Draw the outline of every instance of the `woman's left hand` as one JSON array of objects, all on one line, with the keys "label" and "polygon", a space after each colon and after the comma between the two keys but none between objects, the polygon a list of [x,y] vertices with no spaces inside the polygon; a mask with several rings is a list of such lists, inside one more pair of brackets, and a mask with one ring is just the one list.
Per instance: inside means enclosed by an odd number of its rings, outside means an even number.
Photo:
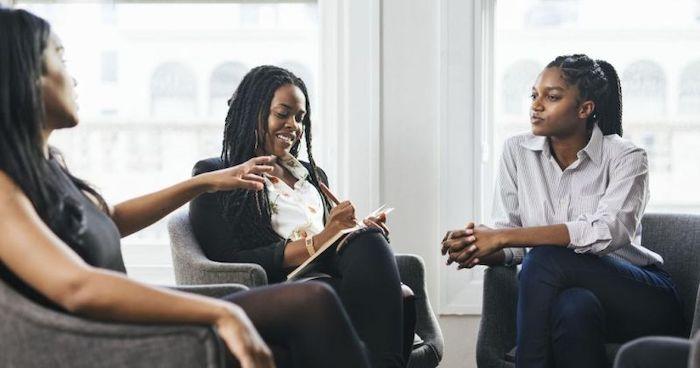
[{"label": "woman's left hand", "polygon": [[449,254],[447,264],[458,263],[460,268],[471,267],[475,264],[479,264],[479,259],[492,254],[502,249],[505,245],[503,241],[501,231],[496,229],[492,229],[483,225],[476,226],[471,222],[467,228],[453,231],[448,233],[442,243],[442,250],[443,254]]},{"label": "woman's left hand", "polygon": [[274,156],[259,156],[251,159],[239,165],[199,175],[206,181],[207,192],[227,191],[237,189],[245,189],[258,191],[264,189],[264,181],[262,175],[273,171]]},{"label": "woman's left hand", "polygon": [[385,236],[389,236],[390,232],[386,224],[387,217],[385,213],[381,212],[378,216],[374,217],[375,216],[369,216],[362,221],[366,226],[376,228],[380,230]]}]

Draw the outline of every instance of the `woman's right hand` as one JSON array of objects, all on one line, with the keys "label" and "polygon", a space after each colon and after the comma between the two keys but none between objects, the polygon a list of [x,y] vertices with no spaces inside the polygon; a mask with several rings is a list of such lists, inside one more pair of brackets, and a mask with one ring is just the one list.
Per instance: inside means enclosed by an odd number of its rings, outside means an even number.
[{"label": "woman's right hand", "polygon": [[326,229],[331,228],[336,231],[351,228],[357,225],[357,220],[355,216],[355,208],[350,201],[345,201],[338,204],[338,205],[331,209],[328,221],[326,225]]},{"label": "woman's right hand", "polygon": [[261,337],[243,310],[239,306],[231,305],[226,308],[227,312],[215,322],[215,326],[219,335],[240,363],[242,368],[274,368],[275,366],[273,357],[270,349]]}]

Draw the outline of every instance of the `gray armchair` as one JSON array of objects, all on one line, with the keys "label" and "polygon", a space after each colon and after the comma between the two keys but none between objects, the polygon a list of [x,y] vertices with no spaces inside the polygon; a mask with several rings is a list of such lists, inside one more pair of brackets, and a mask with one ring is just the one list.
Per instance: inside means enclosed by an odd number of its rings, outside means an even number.
[{"label": "gray armchair", "polygon": [[[662,255],[665,261],[664,269],[670,273],[677,286],[684,303],[684,315],[687,322],[688,337],[700,328],[700,295],[698,288],[700,280],[700,215],[664,214],[646,214],[642,220],[643,227],[642,242],[644,246]],[[480,368],[503,367],[515,367],[506,357],[507,354],[512,356],[512,351],[515,346],[515,322],[517,299],[517,267],[488,267],[484,275],[483,310],[477,342],[477,364]],[[607,344],[610,365],[614,360],[615,354],[619,348],[619,344]]]},{"label": "gray armchair", "polygon": [[695,337],[691,343],[691,349],[689,363],[689,368],[700,368],[700,333],[696,333]]},{"label": "gray armchair", "polygon": [[[205,256],[192,231],[189,219],[189,213],[187,208],[172,215],[168,223],[176,282],[180,284],[237,283],[252,287],[267,285],[267,276],[262,267],[256,264],[223,263],[211,261]],[[411,288],[415,294],[416,317],[416,333],[424,342],[413,347],[408,367],[413,368],[432,368],[437,366],[441,359],[444,345],[441,331],[426,294],[425,285],[424,264],[420,257],[413,255],[397,255],[396,258],[402,282]]]},{"label": "gray armchair", "polygon": [[[153,325],[100,322],[58,312],[35,303],[18,293],[0,279],[0,308],[3,312],[0,323],[0,366],[10,368],[69,367],[73,368],[116,367],[124,368],[182,367],[223,368],[227,350],[211,327],[199,325]],[[224,296],[247,288],[239,285],[210,285],[211,286],[176,287],[176,289],[212,296]]]}]

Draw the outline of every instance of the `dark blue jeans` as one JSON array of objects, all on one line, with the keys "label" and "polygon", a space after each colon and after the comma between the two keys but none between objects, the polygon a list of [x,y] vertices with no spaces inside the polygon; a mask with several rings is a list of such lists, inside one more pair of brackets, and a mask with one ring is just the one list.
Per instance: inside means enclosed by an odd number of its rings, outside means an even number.
[{"label": "dark blue jeans", "polygon": [[516,368],[575,367],[604,367],[608,365],[604,344],[625,342],[641,336],[652,335],[681,335],[684,326],[682,310],[676,289],[668,273],[656,266],[639,267],[610,256],[601,257],[577,253],[564,247],[543,246],[533,248],[525,257],[519,277],[517,317],[517,343]]}]

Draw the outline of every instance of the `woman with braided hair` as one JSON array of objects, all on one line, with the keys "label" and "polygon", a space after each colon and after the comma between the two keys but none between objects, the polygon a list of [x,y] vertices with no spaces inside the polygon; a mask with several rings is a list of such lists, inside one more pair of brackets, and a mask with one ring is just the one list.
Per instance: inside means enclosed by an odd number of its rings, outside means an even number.
[{"label": "woman with braided hair", "polygon": [[[469,223],[466,228],[448,232],[442,243],[442,253],[448,255],[448,264],[457,263],[459,268],[469,268],[477,265],[522,264],[519,280],[516,325],[516,367],[604,367],[608,365],[604,344],[608,342],[625,342],[644,335],[681,335],[683,327],[680,300],[673,281],[662,268],[663,258],[641,245],[641,220],[648,198],[648,165],[645,151],[622,139],[622,120],[621,87],[616,71],[609,63],[578,54],[556,57],[539,75],[532,89],[531,133],[518,135],[507,140],[501,158],[495,202],[495,228]],[[525,248],[532,248],[525,257]]]},{"label": "woman with braided hair", "polygon": [[[316,166],[312,152],[311,106],[304,82],[289,71],[275,66],[260,66],[251,70],[242,80],[229,102],[221,157],[202,160],[194,168],[195,175],[240,164],[257,156],[272,155],[276,157],[273,172],[265,176],[265,189],[259,192],[236,190],[200,196],[190,204],[190,218],[195,234],[209,259],[224,262],[256,263],[263,267],[271,283],[284,281],[288,273],[313,255],[319,247],[339,231],[356,226],[355,211],[351,202],[343,202],[333,207],[322,191],[322,186],[329,185],[325,173]],[[404,331],[402,290],[394,256],[387,243],[388,230],[384,224],[385,216],[364,219],[367,227],[350,235],[342,250],[325,252],[315,263],[315,271],[330,276],[316,279],[331,286],[338,294],[360,338],[368,349],[373,367],[403,367],[406,360],[405,354],[410,351],[403,343],[412,344],[413,331]],[[298,161],[298,155],[302,136],[305,140],[308,162]]]},{"label": "woman with braided hair", "polygon": [[[364,349],[332,289],[322,284],[279,285],[234,294],[219,300],[147,285],[127,278],[120,248],[120,238],[147,227],[201,193],[237,189],[255,192],[263,189],[262,173],[273,171],[268,157],[259,157],[189,179],[159,191],[129,200],[111,207],[85,182],[73,176],[48,141],[54,130],[72,128],[79,123],[74,88],[75,82],[68,73],[63,58],[63,46],[46,21],[26,11],[0,8],[0,235],[0,280],[26,297],[56,311],[98,320],[137,323],[201,324],[213,326],[242,368],[275,368],[272,350],[282,367],[368,367],[368,362]],[[47,363],[43,352],[36,349],[20,363],[13,361],[13,354],[0,354],[0,366],[38,366]],[[106,359],[95,367],[111,366],[115,360]],[[329,339],[325,332],[330,328],[336,332]],[[75,362],[79,366],[91,363]]]}]

